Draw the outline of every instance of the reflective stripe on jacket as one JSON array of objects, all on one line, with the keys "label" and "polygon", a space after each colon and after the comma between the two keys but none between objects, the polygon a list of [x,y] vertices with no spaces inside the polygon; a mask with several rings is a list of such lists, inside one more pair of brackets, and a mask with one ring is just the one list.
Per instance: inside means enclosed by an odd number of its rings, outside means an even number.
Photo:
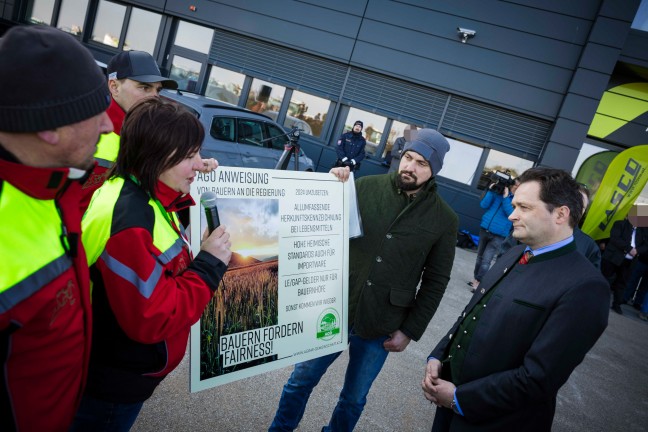
[{"label": "reflective stripe on jacket", "polygon": [[158,181],[157,203],[133,181],[117,177],[109,179],[95,193],[83,220],[83,242],[88,251],[92,284],[92,304],[95,317],[92,354],[86,394],[99,399],[119,403],[141,402],[148,399],[161,380],[179,364],[184,355],[191,325],[199,319],[225,271],[226,267],[220,260],[206,252],[200,252],[193,261],[180,233],[181,228],[174,213],[182,207],[178,202],[193,203],[190,197],[184,197]]},{"label": "reflective stripe on jacket", "polygon": [[18,163],[0,147],[0,218],[2,222],[0,248],[0,346],[0,411],[0,430],[34,430],[67,431],[79,404],[83,390],[90,352],[91,318],[90,314],[88,269],[80,240],[81,215],[79,209],[81,184],[68,178],[69,169],[34,168]]}]

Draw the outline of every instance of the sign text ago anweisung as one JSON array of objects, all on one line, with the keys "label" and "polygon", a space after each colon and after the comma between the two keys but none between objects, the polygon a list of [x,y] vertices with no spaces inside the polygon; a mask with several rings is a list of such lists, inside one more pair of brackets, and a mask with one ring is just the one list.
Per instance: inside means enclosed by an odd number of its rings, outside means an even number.
[{"label": "sign text ago anweisung", "polygon": [[[192,195],[197,202],[205,191],[215,191],[221,224],[225,225],[231,236],[233,255],[223,282],[198,323],[191,328],[191,391],[194,392],[342,350],[347,346],[349,183],[341,183],[332,174],[221,167],[210,174],[200,174],[192,186]],[[202,207],[198,205],[191,208],[191,241],[194,255],[199,252],[199,240],[207,225]]]}]

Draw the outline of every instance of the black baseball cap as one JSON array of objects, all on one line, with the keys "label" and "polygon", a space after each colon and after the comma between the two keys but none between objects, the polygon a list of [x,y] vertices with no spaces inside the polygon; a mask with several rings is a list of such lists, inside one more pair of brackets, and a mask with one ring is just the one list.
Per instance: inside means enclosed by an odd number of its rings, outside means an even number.
[{"label": "black baseball cap", "polygon": [[177,89],[178,85],[176,81],[162,76],[158,66],[153,58],[149,53],[141,51],[122,51],[111,59],[107,67],[108,79],[131,79],[135,81],[146,83],[151,83],[160,82],[165,89]]}]

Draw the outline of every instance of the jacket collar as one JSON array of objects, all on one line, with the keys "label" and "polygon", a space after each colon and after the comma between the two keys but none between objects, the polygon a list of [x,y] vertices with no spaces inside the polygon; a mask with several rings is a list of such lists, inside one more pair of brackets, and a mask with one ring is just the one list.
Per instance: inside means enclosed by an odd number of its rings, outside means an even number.
[{"label": "jacket collar", "polygon": [[87,177],[86,172],[72,168],[41,168],[29,166],[22,164],[9,152],[0,145],[0,179],[7,181],[24,193],[34,198],[42,200],[55,199],[63,193],[69,183],[68,180],[82,180]]},{"label": "jacket collar", "polygon": [[116,102],[115,100],[111,98],[111,103],[106,111],[113,124],[113,130],[116,135],[121,135],[121,130],[126,113]]},{"label": "jacket collar", "polygon": [[176,191],[171,188],[164,183],[158,180],[155,193],[157,198],[165,209],[169,212],[176,212],[194,205],[196,204],[190,194],[183,194]]}]

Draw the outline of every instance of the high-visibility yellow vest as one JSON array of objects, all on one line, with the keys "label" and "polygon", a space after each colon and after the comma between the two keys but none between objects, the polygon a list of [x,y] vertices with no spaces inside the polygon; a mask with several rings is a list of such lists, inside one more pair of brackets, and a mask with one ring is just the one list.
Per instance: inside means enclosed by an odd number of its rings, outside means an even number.
[{"label": "high-visibility yellow vest", "polygon": [[62,242],[63,236],[63,224],[54,200],[41,200],[28,196],[5,180],[0,195],[0,220],[2,220],[2,241],[0,241],[0,261],[2,268],[0,272],[0,314],[5,312],[32,295],[68,270],[73,264],[71,258],[67,256]]},{"label": "high-visibility yellow vest", "polygon": [[[82,238],[89,266],[94,265],[103,252],[110,236],[115,206],[125,183],[124,178],[116,177],[106,181],[94,194],[82,222]],[[155,219],[153,231],[153,245],[163,253],[158,258],[162,264],[167,264],[181,252],[185,242],[181,237],[170,225],[159,207],[151,197],[148,203],[154,211]],[[179,222],[175,213],[167,213],[179,228]],[[126,211],[139,211],[136,209],[126,209]]]},{"label": "high-visibility yellow vest", "polygon": [[116,160],[119,151],[120,141],[120,136],[113,132],[102,135],[97,145],[97,149],[94,156],[97,161],[99,166],[106,168],[111,168]]}]

